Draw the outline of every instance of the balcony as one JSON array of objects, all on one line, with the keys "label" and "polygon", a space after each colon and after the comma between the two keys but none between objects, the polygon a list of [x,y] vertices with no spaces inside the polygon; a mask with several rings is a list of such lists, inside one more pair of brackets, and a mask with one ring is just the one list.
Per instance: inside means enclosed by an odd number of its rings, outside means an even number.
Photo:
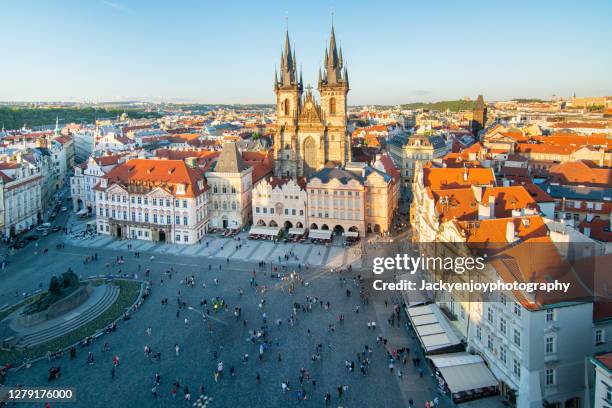
[{"label": "balcony", "polygon": [[544,363],[554,363],[558,362],[559,358],[558,357],[558,353],[554,352],[556,353],[545,353],[544,356]]}]

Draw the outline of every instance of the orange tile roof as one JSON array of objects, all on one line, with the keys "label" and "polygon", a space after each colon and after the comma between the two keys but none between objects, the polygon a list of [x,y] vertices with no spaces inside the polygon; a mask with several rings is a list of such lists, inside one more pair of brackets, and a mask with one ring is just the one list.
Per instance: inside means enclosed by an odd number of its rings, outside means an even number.
[{"label": "orange tile roof", "polygon": [[253,184],[260,180],[266,176],[272,173],[272,165],[268,163],[258,163],[253,165],[252,180]]},{"label": "orange tile roof", "polygon": [[381,162],[382,163],[386,173],[390,175],[396,182],[398,182],[401,176],[400,172],[395,165],[395,164],[389,155],[385,153],[386,154],[381,154],[380,158]]},{"label": "orange tile roof", "polygon": [[432,190],[432,194],[434,199],[436,212],[442,221],[447,221],[453,219],[461,221],[478,219],[478,203],[471,188],[464,188],[440,190]]},{"label": "orange tile roof", "polygon": [[554,292],[536,291],[529,300],[527,294],[514,290],[515,296],[524,307],[530,310],[538,310],[544,306],[557,304],[572,301],[593,301],[592,290],[584,286],[582,279],[578,276],[578,272],[561,256],[556,246],[548,236],[529,239],[512,246],[490,259],[490,263],[495,269],[501,278],[507,283],[520,282],[548,283],[557,280],[564,283],[571,283],[566,293],[560,291]]},{"label": "orange tile roof", "polygon": [[486,243],[507,245],[506,234],[507,225],[510,221],[514,224],[515,232],[515,236],[523,240],[540,237],[546,237],[548,232],[547,228],[543,221],[541,216],[536,215],[532,216],[528,216],[512,218],[499,218],[474,221],[464,221],[458,223],[466,235],[466,239],[468,243],[481,244]]},{"label": "orange tile roof", "polygon": [[612,169],[597,167],[583,161],[577,161],[575,162],[565,162],[552,166],[549,170],[549,181],[554,183],[574,185],[596,186],[603,187],[612,187]]},{"label": "orange tile roof", "polygon": [[471,185],[495,185],[495,178],[492,168],[426,168],[423,169],[423,181],[425,187],[430,187],[435,190],[451,188],[467,187]]},{"label": "orange tile roof", "polygon": [[604,365],[608,370],[612,370],[612,353],[609,353],[595,357],[598,361]]},{"label": "orange tile roof", "polygon": [[590,222],[584,220],[579,224],[579,228],[580,232],[585,233],[585,228],[589,228],[590,230],[589,236],[592,238],[602,242],[612,242],[612,232],[610,229],[610,219],[604,220],[598,216],[593,218]]},{"label": "orange tile roof", "polygon": [[[432,191],[435,202],[436,211],[444,222],[453,219],[460,221],[474,220],[478,219],[479,203],[473,188],[466,188],[439,190]],[[523,186],[511,186],[509,187],[491,187],[483,188],[481,201],[482,205],[488,206],[490,197],[494,197],[494,217],[499,218],[512,217],[512,210],[527,209],[538,209],[537,204],[528,192]]]},{"label": "orange tile roof", "polygon": [[552,202],[556,201],[551,196],[534,183],[521,183],[520,185],[524,187],[528,192],[534,200],[536,203]]},{"label": "orange tile roof", "polygon": [[555,128],[583,128],[602,129],[606,129],[607,125],[605,123],[589,122],[559,122],[561,123],[556,123],[552,126]]},{"label": "orange tile roof", "polygon": [[539,144],[523,143],[519,143],[516,147],[516,153],[539,153],[554,154],[569,155],[580,148],[576,146],[563,146],[548,144]]},{"label": "orange tile roof", "polygon": [[185,184],[185,193],[183,196],[190,197],[194,197],[200,194],[207,189],[206,182],[201,189],[198,181],[204,180],[204,176],[198,170],[188,167],[184,161],[180,160],[133,159],[116,167],[105,176],[109,181],[109,185],[115,183],[119,183],[124,185],[140,183],[149,184],[167,189],[176,195],[176,184]]}]

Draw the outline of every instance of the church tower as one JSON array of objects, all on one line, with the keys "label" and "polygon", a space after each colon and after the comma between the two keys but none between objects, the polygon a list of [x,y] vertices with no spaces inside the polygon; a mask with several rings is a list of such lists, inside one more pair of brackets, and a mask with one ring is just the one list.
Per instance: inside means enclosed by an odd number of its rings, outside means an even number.
[{"label": "church tower", "polygon": [[277,128],[275,136],[274,145],[275,175],[295,175],[296,169],[291,165],[296,159],[296,139],[297,119],[299,114],[303,88],[301,73],[298,81],[295,51],[292,53],[288,31],[286,32],[284,48],[281,53],[280,76],[275,71],[274,86],[277,101],[276,116],[276,124]]},{"label": "church tower", "polygon": [[284,47],[281,57],[280,74],[275,72],[274,89],[277,97],[276,116],[276,130],[274,140],[274,176],[308,177],[329,164],[343,166],[351,160],[350,145],[350,136],[347,132],[347,95],[349,88],[348,77],[341,51],[337,48],[334,31],[332,26],[330,45],[325,54],[325,65],[319,73],[318,89],[321,98],[318,102],[309,85],[303,95],[304,90],[301,72],[298,79],[295,52],[292,52],[288,33],[286,33]]},{"label": "church tower", "polygon": [[485,128],[487,117],[487,109],[482,95],[478,95],[475,106],[473,110],[473,116],[471,126],[472,124],[472,130],[475,136],[477,136],[479,131]]},{"label": "church tower", "polygon": [[328,155],[327,160],[343,166],[347,162],[351,160],[350,137],[347,132],[347,96],[349,89],[348,73],[343,60],[342,49],[337,47],[333,25],[332,25],[329,48],[325,50],[323,72],[319,71],[318,89],[320,94],[321,106],[327,127],[327,149]]}]

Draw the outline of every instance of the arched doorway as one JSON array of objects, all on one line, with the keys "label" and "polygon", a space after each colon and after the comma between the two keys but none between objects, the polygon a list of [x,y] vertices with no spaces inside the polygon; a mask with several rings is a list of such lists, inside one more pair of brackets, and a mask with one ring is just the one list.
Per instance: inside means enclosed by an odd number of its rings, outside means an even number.
[{"label": "arched doorway", "polygon": [[161,244],[162,243],[166,242],[166,235],[165,231],[161,230],[159,232],[159,236],[158,240]]},{"label": "arched doorway", "polygon": [[329,228],[327,224],[323,224],[321,228],[323,230],[329,230]]},{"label": "arched doorway", "polygon": [[313,230],[317,230],[318,228],[317,224],[316,223],[312,223],[310,226],[310,229]]},{"label": "arched doorway", "polygon": [[367,227],[367,233],[372,233],[372,228],[371,224],[368,224]]},{"label": "arched doorway", "polygon": [[301,222],[297,222],[296,224],[296,228],[303,228],[303,224]]},{"label": "arched doorway", "polygon": [[333,230],[334,234],[334,235],[341,236],[344,232],[344,228],[340,225],[336,225]]},{"label": "arched doorway", "polygon": [[380,233],[381,232],[381,228],[379,224],[375,224],[374,228],[374,232],[376,233]]},{"label": "arched doorway", "polygon": [[[226,215],[223,215],[222,218],[222,225],[223,229],[227,229],[228,227],[228,219]],[[224,204],[225,206],[225,203]]]},{"label": "arched doorway", "polygon": [[266,226],[266,223],[261,219],[257,222],[257,226]]},{"label": "arched doorway", "polygon": [[352,226],[347,230],[353,232],[358,232],[358,228],[356,226]]},{"label": "arched doorway", "polygon": [[84,204],[82,199],[78,198],[80,199],[77,199],[77,202],[76,211],[79,211],[83,209],[84,208]]},{"label": "arched doorway", "polygon": [[293,224],[289,221],[285,221],[284,226],[285,229],[287,230],[291,228],[293,228]]},{"label": "arched doorway", "polygon": [[272,227],[276,227],[278,226],[276,222],[273,219],[271,222],[270,220],[269,226]]},{"label": "arched doorway", "polygon": [[304,175],[308,176],[312,174],[316,171],[317,165],[317,149],[315,140],[311,136],[305,139],[303,146],[304,168]]}]

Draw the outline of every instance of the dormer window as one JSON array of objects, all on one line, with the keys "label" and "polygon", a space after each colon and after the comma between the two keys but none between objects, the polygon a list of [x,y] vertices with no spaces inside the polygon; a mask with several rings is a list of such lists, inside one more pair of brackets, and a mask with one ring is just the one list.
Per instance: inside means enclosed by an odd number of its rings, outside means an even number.
[{"label": "dormer window", "polygon": [[177,194],[185,194],[185,184],[179,183],[181,184],[177,184]]}]

